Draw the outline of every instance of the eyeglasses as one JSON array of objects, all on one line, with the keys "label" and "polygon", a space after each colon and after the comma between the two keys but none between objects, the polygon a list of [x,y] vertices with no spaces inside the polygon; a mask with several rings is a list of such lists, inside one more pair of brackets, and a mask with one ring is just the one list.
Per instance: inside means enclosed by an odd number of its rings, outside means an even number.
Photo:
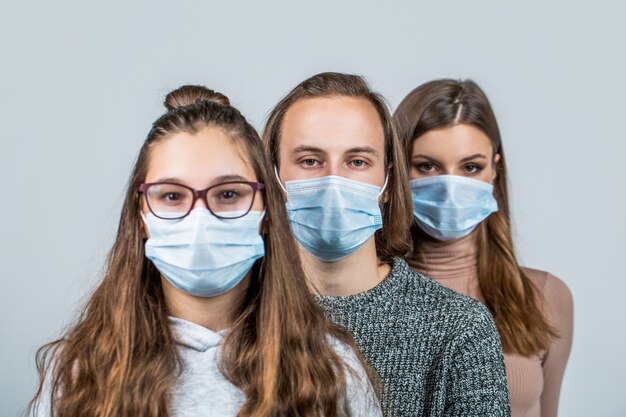
[{"label": "eyeglasses", "polygon": [[145,183],[139,186],[138,191],[144,195],[149,209],[158,218],[169,220],[175,220],[184,218],[190,213],[199,197],[203,200],[208,210],[216,217],[222,219],[231,219],[240,218],[248,214],[253,205],[255,196],[257,191],[264,189],[264,185],[260,183],[241,181],[230,181],[216,184],[203,190],[196,190],[182,184],[167,182]]}]

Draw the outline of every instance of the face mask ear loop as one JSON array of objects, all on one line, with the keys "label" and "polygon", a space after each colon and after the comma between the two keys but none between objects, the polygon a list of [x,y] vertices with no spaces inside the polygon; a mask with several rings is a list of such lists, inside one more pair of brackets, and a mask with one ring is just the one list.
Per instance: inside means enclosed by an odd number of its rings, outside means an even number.
[{"label": "face mask ear loop", "polygon": [[274,165],[274,171],[276,179],[277,179],[280,186],[282,190],[286,193],[287,193],[287,191],[282,182],[278,173],[276,165]]},{"label": "face mask ear loop", "polygon": [[259,216],[259,226],[261,225],[265,217],[266,211],[266,209],[263,209]]},{"label": "face mask ear loop", "polygon": [[266,209],[264,208],[260,214],[258,224],[259,233],[262,237],[263,235],[263,230],[262,232],[263,226],[263,222],[265,218],[266,213]]},{"label": "face mask ear loop", "polygon": [[387,172],[384,183],[377,197],[378,198],[380,198],[385,191],[388,184],[389,175]]}]

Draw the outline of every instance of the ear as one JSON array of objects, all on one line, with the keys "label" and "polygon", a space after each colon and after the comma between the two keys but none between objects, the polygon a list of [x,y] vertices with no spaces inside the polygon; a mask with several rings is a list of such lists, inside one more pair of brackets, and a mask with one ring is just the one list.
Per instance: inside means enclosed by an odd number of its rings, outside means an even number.
[{"label": "ear", "polygon": [[495,181],[495,180],[497,176],[497,172],[498,164],[501,158],[501,155],[498,153],[497,152],[494,156],[493,161],[493,169],[492,182]]}]

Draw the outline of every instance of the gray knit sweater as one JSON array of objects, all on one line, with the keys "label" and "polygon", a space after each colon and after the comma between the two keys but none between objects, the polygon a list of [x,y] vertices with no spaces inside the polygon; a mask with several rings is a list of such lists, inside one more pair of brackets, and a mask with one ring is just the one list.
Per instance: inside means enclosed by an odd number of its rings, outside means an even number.
[{"label": "gray knit sweater", "polygon": [[380,376],[383,390],[382,405],[385,416],[444,416],[448,417],[479,416],[510,416],[510,410],[507,383],[500,340],[491,315],[481,303],[455,292],[410,269],[404,260],[397,257],[387,278],[371,290],[351,296],[316,296],[317,300],[329,319],[346,327],[353,335],[365,358]]}]

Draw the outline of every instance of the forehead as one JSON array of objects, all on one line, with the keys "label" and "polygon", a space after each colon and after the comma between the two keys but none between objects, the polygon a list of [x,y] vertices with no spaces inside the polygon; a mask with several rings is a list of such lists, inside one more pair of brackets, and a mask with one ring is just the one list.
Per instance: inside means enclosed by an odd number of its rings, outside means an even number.
[{"label": "forehead", "polygon": [[413,142],[413,155],[422,154],[439,159],[464,158],[470,154],[481,153],[485,155],[491,155],[493,150],[492,143],[488,136],[479,129],[471,125],[463,124],[459,124],[451,127],[430,130],[419,137]]},{"label": "forehead", "polygon": [[307,145],[319,147],[327,150],[358,146],[369,146],[379,149],[384,149],[384,129],[379,115],[373,104],[365,98],[359,98],[338,96],[320,97],[303,99],[293,104],[286,112],[281,129],[281,148],[291,148],[301,145]]},{"label": "forehead", "polygon": [[151,149],[145,182],[152,182],[161,180],[165,178],[176,178],[193,187],[200,188],[206,187],[215,178],[226,175],[239,175],[251,181],[256,181],[256,176],[247,156],[243,145],[221,129],[213,127],[207,127],[194,134],[186,132],[182,132],[171,135],[155,143]]}]

